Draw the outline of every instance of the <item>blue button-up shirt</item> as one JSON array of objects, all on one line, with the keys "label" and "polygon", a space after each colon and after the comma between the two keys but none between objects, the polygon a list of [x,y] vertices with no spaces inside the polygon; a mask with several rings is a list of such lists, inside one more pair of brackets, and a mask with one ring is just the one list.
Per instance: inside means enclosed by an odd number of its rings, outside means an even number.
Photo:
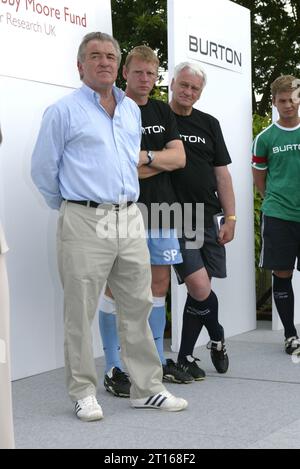
[{"label": "blue button-up shirt", "polygon": [[141,120],[139,107],[119,89],[114,87],[113,92],[117,104],[112,118],[101,105],[101,96],[84,84],[82,87],[60,100],[45,111],[32,158],[32,179],[50,207],[56,209],[60,207],[62,199],[73,200],[90,200],[102,203],[119,203],[125,200],[130,201],[137,201],[139,194],[139,185],[137,167],[138,163],[141,137]]}]

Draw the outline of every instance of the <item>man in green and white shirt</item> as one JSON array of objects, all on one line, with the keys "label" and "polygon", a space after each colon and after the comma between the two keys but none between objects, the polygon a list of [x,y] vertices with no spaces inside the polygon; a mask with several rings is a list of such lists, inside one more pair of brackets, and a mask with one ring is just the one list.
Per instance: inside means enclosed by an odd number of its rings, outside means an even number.
[{"label": "man in green and white shirt", "polygon": [[288,354],[300,353],[300,342],[294,323],[294,294],[292,284],[292,278],[296,260],[297,258],[297,269],[300,271],[300,125],[298,95],[296,88],[298,82],[295,77],[288,75],[277,78],[271,85],[272,101],[279,114],[279,120],[271,125],[258,135],[253,144],[253,157],[252,164],[255,184],[264,198],[262,206],[262,248],[260,266],[273,271],[273,293],[276,306],[285,330],[285,349]]}]

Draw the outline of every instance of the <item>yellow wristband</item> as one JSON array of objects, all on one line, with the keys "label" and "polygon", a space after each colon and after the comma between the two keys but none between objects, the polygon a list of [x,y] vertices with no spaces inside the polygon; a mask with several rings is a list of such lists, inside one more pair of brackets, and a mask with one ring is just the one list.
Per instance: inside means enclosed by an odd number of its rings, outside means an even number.
[{"label": "yellow wristband", "polygon": [[228,220],[237,221],[237,217],[234,215],[230,215],[225,217],[227,221]]}]

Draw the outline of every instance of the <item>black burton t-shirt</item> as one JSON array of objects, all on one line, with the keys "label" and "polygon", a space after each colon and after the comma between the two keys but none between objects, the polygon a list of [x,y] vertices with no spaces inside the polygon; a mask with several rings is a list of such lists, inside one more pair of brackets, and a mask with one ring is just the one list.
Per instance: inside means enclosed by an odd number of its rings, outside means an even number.
[{"label": "black burton t-shirt", "polygon": [[[140,106],[143,131],[141,149],[143,150],[162,151],[168,142],[175,140],[180,140],[180,136],[177,127],[175,116],[169,105],[159,100],[149,99],[147,105]],[[147,205],[149,216],[150,214],[151,203],[165,203],[172,204],[177,200],[172,185],[169,172],[163,172],[155,176],[144,179],[140,179],[140,193],[139,202]],[[148,227],[150,228],[150,217]]]},{"label": "black burton t-shirt", "polygon": [[[214,168],[218,166],[225,166],[231,163],[231,159],[228,152],[218,120],[212,116],[197,110],[193,109],[191,116],[181,116],[175,114],[178,128],[184,145],[187,159],[185,168],[173,171],[170,175],[177,198],[180,203],[204,203],[205,227],[213,226],[213,215],[221,211],[221,206],[216,192],[217,186]],[[195,223],[196,215],[196,205],[193,205],[193,220]]]}]

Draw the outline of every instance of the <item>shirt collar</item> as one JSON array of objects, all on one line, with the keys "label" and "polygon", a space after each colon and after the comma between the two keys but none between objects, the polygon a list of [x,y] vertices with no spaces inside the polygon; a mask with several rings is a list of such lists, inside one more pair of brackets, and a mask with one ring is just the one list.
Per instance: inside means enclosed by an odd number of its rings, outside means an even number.
[{"label": "shirt collar", "polygon": [[290,131],[291,132],[299,129],[300,127],[300,122],[297,126],[290,128],[292,127],[286,127],[282,126],[277,122],[275,122],[275,126],[282,130],[286,131]]},{"label": "shirt collar", "polygon": [[[101,100],[101,95],[92,89],[87,85],[83,83],[81,90],[85,95],[88,99],[98,104]],[[121,103],[124,99],[126,95],[125,94],[121,89],[115,86],[113,86],[113,93],[116,100],[117,104]]]}]

